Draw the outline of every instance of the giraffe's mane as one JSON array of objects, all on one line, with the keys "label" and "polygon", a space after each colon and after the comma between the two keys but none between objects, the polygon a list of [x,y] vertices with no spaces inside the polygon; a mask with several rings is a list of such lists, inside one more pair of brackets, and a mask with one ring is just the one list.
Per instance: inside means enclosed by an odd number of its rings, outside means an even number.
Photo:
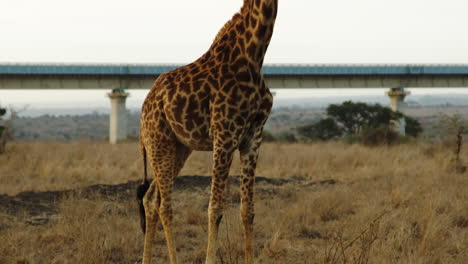
[{"label": "giraffe's mane", "polygon": [[218,40],[222,38],[222,37],[225,33],[230,31],[231,28],[235,25],[237,21],[241,20],[244,14],[248,11],[249,5],[250,0],[244,0],[244,4],[239,12],[235,13],[231,19],[227,22],[224,25],[219,31],[216,36],[213,42],[213,44],[217,42]]},{"label": "giraffe's mane", "polygon": [[240,13],[236,13],[232,18],[232,19],[225,23],[224,25],[219,31],[216,36],[214,40],[214,44],[215,43],[220,39],[221,39],[223,35],[227,32],[229,32],[231,28],[235,25],[235,22],[239,20],[241,18],[241,14]]}]

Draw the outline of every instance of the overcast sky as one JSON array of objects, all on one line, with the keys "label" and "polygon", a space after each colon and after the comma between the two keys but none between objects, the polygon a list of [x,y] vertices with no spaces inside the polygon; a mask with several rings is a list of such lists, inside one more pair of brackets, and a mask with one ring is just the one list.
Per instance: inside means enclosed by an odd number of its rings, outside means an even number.
[{"label": "overcast sky", "polygon": [[[0,0],[0,62],[47,62],[126,63],[189,63],[206,51],[219,29],[242,5],[242,0],[74,0]],[[265,61],[271,63],[468,63],[468,0],[279,0],[279,11],[273,39]]]},{"label": "overcast sky", "polygon": [[[240,9],[243,0],[41,0],[0,0],[0,62],[99,63],[188,63],[198,58],[207,50],[218,31],[231,16]],[[279,11],[274,34],[265,63],[349,63],[353,64],[366,63],[451,63],[468,64],[468,0],[279,0]],[[4,91],[0,92],[0,104],[5,105],[39,107],[89,107],[110,106],[104,91]],[[333,90],[279,91],[277,97],[329,96],[352,95],[352,91]],[[128,100],[128,105],[140,105],[147,91],[131,91],[132,96]],[[363,94],[385,94],[381,89],[353,91]]]}]

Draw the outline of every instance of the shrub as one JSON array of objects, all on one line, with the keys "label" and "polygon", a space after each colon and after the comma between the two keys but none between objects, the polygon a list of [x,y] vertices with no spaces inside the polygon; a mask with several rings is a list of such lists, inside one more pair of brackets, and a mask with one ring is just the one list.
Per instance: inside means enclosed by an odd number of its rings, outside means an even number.
[{"label": "shrub", "polygon": [[293,143],[297,142],[297,138],[296,137],[293,133],[287,132],[282,132],[276,136],[276,140],[279,141],[284,142]]},{"label": "shrub", "polygon": [[419,121],[413,118],[408,116],[404,116],[406,124],[405,131],[406,135],[414,137],[416,137],[422,133],[423,129]]},{"label": "shrub", "polygon": [[271,132],[267,130],[263,130],[262,141],[265,142],[270,142],[275,141],[275,137]]},{"label": "shrub", "polygon": [[400,137],[399,134],[387,126],[382,126],[376,127],[370,127],[363,130],[358,136],[359,142],[365,145],[370,146],[390,145],[394,144],[398,142]]},{"label": "shrub", "polygon": [[452,166],[456,172],[460,173],[464,173],[466,170],[466,166],[464,165],[460,155],[463,145],[463,136],[468,134],[468,121],[458,114],[452,115],[444,115],[440,125],[443,130],[445,139],[444,140],[445,145],[450,149],[452,149],[454,155],[451,159]]}]

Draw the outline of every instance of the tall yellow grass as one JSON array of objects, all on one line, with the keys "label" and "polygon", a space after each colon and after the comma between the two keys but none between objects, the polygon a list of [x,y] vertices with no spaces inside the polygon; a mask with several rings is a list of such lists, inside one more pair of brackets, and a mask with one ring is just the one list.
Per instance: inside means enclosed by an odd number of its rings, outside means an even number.
[{"label": "tall yellow grass", "polygon": [[[256,258],[259,263],[468,263],[468,209],[467,174],[456,173],[452,165],[452,150],[442,145],[429,145],[421,143],[374,148],[338,143],[303,144],[270,144],[262,145],[257,175],[272,178],[294,178],[298,180],[280,187],[261,183],[257,184],[255,229],[256,241]],[[90,199],[74,196],[60,202],[60,212],[45,225],[33,226],[26,223],[23,216],[10,216],[0,212],[0,263],[134,263],[141,256],[143,238],[138,225],[137,210],[131,196],[128,201],[105,201],[100,198]],[[76,188],[98,183],[115,184],[142,177],[142,166],[137,143],[126,143],[113,146],[103,142],[44,143],[14,143],[9,145],[6,155],[0,156],[0,193],[12,195],[25,190],[39,191]],[[206,244],[206,212],[209,189],[194,188],[175,192],[174,202],[176,235],[180,263],[203,263]],[[220,234],[221,247],[218,256],[220,263],[243,263],[242,241],[238,207],[238,189],[232,186]],[[191,155],[181,175],[210,175],[211,154],[199,152]],[[166,264],[167,258],[163,234],[159,231],[154,259]],[[239,174],[239,163],[236,157],[230,174]],[[314,184],[319,180],[335,179],[336,184]],[[468,161],[468,154],[462,150],[462,160]]]},{"label": "tall yellow grass", "polygon": [[[446,173],[452,156],[451,150],[443,146],[416,144],[388,147],[370,148],[359,145],[352,145],[340,143],[294,144],[263,143],[257,169],[257,175],[272,178],[294,178],[306,180],[318,180],[331,179],[347,181],[384,177],[389,180],[395,175],[410,175],[427,179],[432,174]],[[15,143],[9,144],[6,155],[0,155],[0,193],[13,194],[23,191],[36,191],[70,189],[99,183],[106,184],[114,184],[139,179],[143,174],[143,166],[137,143],[124,143],[117,145],[110,145],[105,142],[80,141],[69,143],[41,142]],[[185,175],[211,175],[211,152],[193,152],[180,174]],[[240,175],[238,155],[235,155],[230,175]],[[468,161],[468,155],[465,153],[463,158]]]}]

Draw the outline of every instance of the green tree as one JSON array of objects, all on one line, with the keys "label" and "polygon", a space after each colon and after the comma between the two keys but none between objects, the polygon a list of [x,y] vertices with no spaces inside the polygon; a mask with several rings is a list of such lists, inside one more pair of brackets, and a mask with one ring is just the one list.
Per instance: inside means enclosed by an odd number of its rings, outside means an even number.
[{"label": "green tree", "polygon": [[381,106],[377,104],[371,105],[363,103],[355,103],[351,101],[347,101],[341,104],[332,104],[327,108],[326,112],[329,117],[333,119],[342,127],[345,134],[358,134],[365,127],[375,127],[384,124],[389,124],[390,121],[397,118],[401,114],[393,112],[390,108]]},{"label": "green tree", "polygon": [[318,139],[323,140],[328,140],[345,136],[356,139],[360,142],[366,138],[369,145],[378,144],[390,144],[397,141],[394,139],[399,135],[390,132],[390,121],[404,117],[406,122],[406,133],[411,136],[415,137],[422,132],[422,128],[420,124],[417,120],[398,112],[393,112],[390,108],[375,104],[355,103],[351,101],[347,101],[341,104],[332,104],[326,110],[327,117],[314,124],[307,125],[297,128],[298,133],[303,137],[314,140]]}]

